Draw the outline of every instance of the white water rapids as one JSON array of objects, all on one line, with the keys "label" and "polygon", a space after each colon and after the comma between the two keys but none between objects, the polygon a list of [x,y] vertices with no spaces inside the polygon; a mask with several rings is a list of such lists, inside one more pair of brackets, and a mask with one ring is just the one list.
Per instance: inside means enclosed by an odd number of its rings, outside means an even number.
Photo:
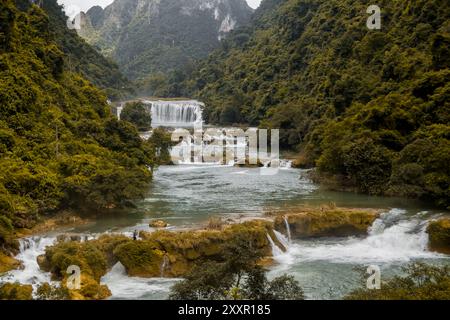
[{"label": "white water rapids", "polygon": [[414,259],[432,259],[446,257],[443,255],[428,251],[428,236],[426,232],[427,221],[423,221],[413,217],[408,217],[404,216],[405,210],[393,209],[378,218],[369,230],[369,235],[365,238],[360,238],[352,237],[341,239],[320,239],[296,241],[289,245],[287,252],[274,251],[274,257],[281,267],[285,267],[294,264],[299,261],[305,262],[312,261],[329,261],[335,263],[345,263],[358,264],[408,262]]}]

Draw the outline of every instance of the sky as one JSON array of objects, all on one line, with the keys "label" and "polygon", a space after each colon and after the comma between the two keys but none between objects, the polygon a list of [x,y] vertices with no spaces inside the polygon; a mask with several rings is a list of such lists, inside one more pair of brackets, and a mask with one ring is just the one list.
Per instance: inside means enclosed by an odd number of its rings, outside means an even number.
[{"label": "sky", "polygon": [[[103,7],[113,2],[115,0],[59,0],[57,1],[61,4],[65,4],[66,8],[74,6],[80,7],[82,11],[86,11],[90,8],[95,5],[99,5]],[[253,8],[257,8],[262,0],[247,0],[249,6]]]}]

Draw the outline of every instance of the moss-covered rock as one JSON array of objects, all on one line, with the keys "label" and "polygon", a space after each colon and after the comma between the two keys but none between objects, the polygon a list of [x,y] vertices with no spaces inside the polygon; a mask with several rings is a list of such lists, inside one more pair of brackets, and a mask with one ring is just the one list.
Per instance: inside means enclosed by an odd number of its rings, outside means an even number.
[{"label": "moss-covered rock", "polygon": [[156,221],[151,221],[149,225],[152,228],[164,228],[168,227],[168,223],[162,220],[154,220]]},{"label": "moss-covered rock", "polygon": [[1,252],[0,253],[0,274],[19,268],[21,264],[19,261]]},{"label": "moss-covered rock", "polygon": [[153,233],[141,232],[142,241],[130,241],[117,247],[114,253],[126,269],[128,274],[132,276],[149,277],[180,277],[189,272],[196,262],[201,259],[219,259],[223,256],[225,245],[230,242],[238,238],[248,240],[256,248],[263,249],[267,256],[271,254],[270,242],[267,237],[268,234],[275,238],[272,229],[273,227],[271,222],[254,220],[250,222],[226,226],[221,230],[198,230],[181,232],[158,231]]},{"label": "moss-covered rock", "polygon": [[[101,285],[97,280],[90,276],[85,274],[81,274],[81,280],[80,289],[76,290],[69,290],[70,300],[102,300],[107,298],[111,296],[111,292],[106,285]],[[64,280],[63,283],[64,286]]]},{"label": "moss-covered rock", "polygon": [[31,285],[23,285],[19,283],[7,283],[0,287],[0,300],[31,300],[33,299],[32,295],[33,291],[33,289]]},{"label": "moss-covered rock", "polygon": [[283,249],[282,244],[278,242],[273,231],[273,222],[264,220],[255,220],[239,224],[224,225],[220,230],[207,229],[173,232],[165,230],[161,230],[154,232],[140,232],[142,240],[134,241],[122,235],[107,235],[95,240],[84,242],[61,242],[46,249],[46,253],[37,259],[41,269],[52,273],[54,279],[64,281],[67,276],[66,271],[69,266],[74,265],[79,266],[84,277],[89,286],[74,293],[74,298],[88,297],[95,299],[102,296],[99,292],[101,288],[94,288],[89,279],[93,280],[98,284],[101,278],[111,268],[120,261],[130,276],[149,277],[180,277],[186,275],[199,260],[218,260],[223,259],[227,245],[238,240],[249,242],[256,249],[263,251],[264,255],[270,256],[272,251],[268,236]]},{"label": "moss-covered rock", "polygon": [[81,273],[81,288],[76,290],[69,290],[70,299],[77,300],[96,300],[108,298],[111,294],[106,285],[100,285],[100,280],[107,272],[118,260],[113,253],[114,249],[121,244],[130,240],[126,237],[121,235],[106,235],[95,240],[84,242],[60,242],[51,247],[47,247],[44,255],[38,257],[37,262],[42,270],[52,273],[53,278],[61,281],[62,286],[66,288],[68,276],[67,269],[71,266],[79,266]]},{"label": "moss-covered rock", "polygon": [[318,209],[305,209],[300,212],[277,216],[275,219],[275,229],[287,235],[286,224],[285,218],[289,225],[292,238],[333,237],[339,237],[367,235],[368,229],[379,216],[379,212],[368,210],[345,209],[339,208],[322,208]]},{"label": "moss-covered rock", "polygon": [[447,254],[450,254],[450,218],[445,218],[430,222],[427,228],[427,232],[429,235],[429,246],[430,250]]}]

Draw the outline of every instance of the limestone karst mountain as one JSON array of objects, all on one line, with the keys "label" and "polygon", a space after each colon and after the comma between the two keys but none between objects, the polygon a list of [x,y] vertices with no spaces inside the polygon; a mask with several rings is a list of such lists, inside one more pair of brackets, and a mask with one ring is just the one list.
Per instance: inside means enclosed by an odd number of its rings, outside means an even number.
[{"label": "limestone karst mountain", "polygon": [[247,4],[245,0],[117,0],[103,10],[99,5],[92,8],[82,15],[82,28],[79,33],[83,37],[91,44],[97,47],[106,56],[114,59],[129,78],[134,79],[142,78],[154,72],[164,72],[190,65],[194,60],[205,57],[219,45],[220,41],[229,31],[248,22],[253,11]]}]

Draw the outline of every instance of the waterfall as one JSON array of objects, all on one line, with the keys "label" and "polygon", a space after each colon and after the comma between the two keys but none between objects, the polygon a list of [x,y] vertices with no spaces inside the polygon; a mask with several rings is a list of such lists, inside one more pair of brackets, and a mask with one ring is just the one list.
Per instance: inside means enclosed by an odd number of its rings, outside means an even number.
[{"label": "waterfall", "polygon": [[287,235],[289,243],[292,241],[290,226],[288,220],[286,216],[284,217],[284,221],[286,228]]},{"label": "waterfall", "polygon": [[151,108],[152,120],[152,127],[185,127],[192,126],[196,123],[203,121],[202,114],[203,104],[195,100],[179,101],[151,101],[147,100],[143,102]]},{"label": "waterfall", "polygon": [[273,240],[269,234],[267,234],[267,237],[272,249],[272,253],[273,257],[275,257],[283,255],[283,251],[275,244]]},{"label": "waterfall", "polygon": [[160,277],[163,278],[164,278],[164,273],[167,268],[169,265],[169,260],[167,255],[164,255],[160,270]]},{"label": "waterfall", "polygon": [[290,241],[281,233],[275,230],[274,229],[274,233],[277,239],[283,246],[286,250],[288,250],[290,245]]},{"label": "waterfall", "polygon": [[112,293],[111,299],[129,299],[134,300],[163,299],[167,299],[170,292],[170,288],[182,279],[170,279],[129,277],[124,266],[119,261],[106,275],[101,278],[101,283],[107,285]]},{"label": "waterfall", "polygon": [[16,257],[16,259],[22,262],[23,268],[20,270],[13,270],[0,277],[0,281],[15,282],[19,282],[23,284],[28,284],[37,285],[44,282],[51,282],[51,277],[49,273],[42,272],[37,262],[37,257],[45,253],[45,248],[52,245],[56,239],[55,238],[51,238],[31,237],[33,238],[21,239],[19,240],[20,248],[20,252]]},{"label": "waterfall", "polygon": [[301,246],[295,245],[291,245],[289,253],[303,261],[313,261],[320,260],[332,261],[335,263],[370,263],[375,262],[380,263],[403,262],[407,262],[413,259],[425,258],[442,258],[443,255],[428,251],[428,235],[426,232],[427,222],[420,219],[413,218],[403,215],[401,211],[397,209],[393,209],[388,213],[384,214],[378,219],[374,223],[370,229],[367,237],[363,239],[353,237],[342,239],[338,239],[331,241],[302,241]]}]

